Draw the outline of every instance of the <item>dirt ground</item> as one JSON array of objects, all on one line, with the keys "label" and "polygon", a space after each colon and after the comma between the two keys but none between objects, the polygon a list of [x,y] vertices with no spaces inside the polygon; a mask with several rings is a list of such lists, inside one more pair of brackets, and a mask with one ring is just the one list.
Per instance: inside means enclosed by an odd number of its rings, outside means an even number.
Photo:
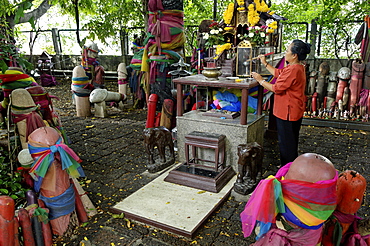
[{"label": "dirt ground", "polygon": [[[86,223],[76,228],[71,236],[55,239],[55,245],[93,245],[97,246],[118,245],[248,245],[254,242],[254,236],[243,238],[239,216],[240,212],[244,209],[245,202],[239,202],[231,197],[200,227],[194,238],[186,238],[126,219],[122,216],[117,216],[109,213],[110,208],[152,180],[156,177],[145,175],[147,158],[142,141],[142,131],[145,127],[146,115],[146,109],[132,109],[132,100],[129,99],[124,109],[120,110],[114,107],[108,107],[109,117],[105,118],[98,118],[94,117],[80,118],[75,116],[75,106],[71,103],[70,80],[61,81],[58,86],[46,88],[49,94],[57,96],[60,100],[53,100],[54,107],[59,114],[65,130],[71,141],[71,147],[83,160],[82,165],[87,177],[78,179],[98,210],[98,214],[93,217]],[[368,168],[370,156],[369,142],[370,138],[370,132],[359,130],[350,130],[304,125],[301,130],[300,147],[300,153],[317,153],[325,156],[333,162],[339,172],[349,169],[359,171],[368,181],[370,169]],[[275,139],[264,138],[264,177],[275,173],[279,164],[278,149]],[[359,212],[359,216],[366,217],[370,214],[370,197],[367,191],[364,202]],[[106,82],[107,89],[111,91],[118,91],[116,82]]]}]

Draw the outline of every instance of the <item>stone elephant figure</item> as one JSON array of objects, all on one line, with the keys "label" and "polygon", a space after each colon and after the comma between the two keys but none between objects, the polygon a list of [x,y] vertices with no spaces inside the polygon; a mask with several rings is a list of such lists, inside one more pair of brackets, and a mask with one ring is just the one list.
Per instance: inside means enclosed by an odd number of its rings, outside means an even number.
[{"label": "stone elephant figure", "polygon": [[238,157],[239,155],[238,164],[238,168],[237,183],[244,183],[244,181],[251,181],[254,185],[261,179],[262,171],[263,147],[256,142],[251,143],[238,145]]},{"label": "stone elephant figure", "polygon": [[143,129],[144,144],[149,157],[149,164],[151,165],[155,164],[154,157],[154,148],[157,147],[159,154],[161,164],[166,162],[165,150],[166,146],[168,146],[170,151],[171,157],[171,158],[175,158],[174,148],[174,144],[172,138],[171,132],[166,128],[162,126],[158,126],[160,127],[149,128]]}]

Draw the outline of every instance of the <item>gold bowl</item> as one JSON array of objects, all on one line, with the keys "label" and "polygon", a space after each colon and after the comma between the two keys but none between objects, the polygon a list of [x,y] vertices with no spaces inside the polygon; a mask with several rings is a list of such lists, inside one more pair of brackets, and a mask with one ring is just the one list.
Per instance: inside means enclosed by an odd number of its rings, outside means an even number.
[{"label": "gold bowl", "polygon": [[222,75],[222,72],[220,71],[221,67],[204,67],[202,73],[207,79],[208,80],[218,80],[218,77]]}]

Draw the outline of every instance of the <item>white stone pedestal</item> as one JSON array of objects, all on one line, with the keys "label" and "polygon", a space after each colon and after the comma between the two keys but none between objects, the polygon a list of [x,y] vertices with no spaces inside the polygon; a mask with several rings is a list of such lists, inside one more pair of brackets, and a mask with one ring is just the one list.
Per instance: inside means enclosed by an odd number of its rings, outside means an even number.
[{"label": "white stone pedestal", "polygon": [[[222,119],[217,117],[203,116],[204,111],[198,111],[194,110],[184,114],[183,116],[177,116],[177,138],[178,148],[179,162],[185,162],[185,135],[186,135],[193,131],[207,132],[212,133],[222,134],[226,136],[225,163],[226,166],[231,166],[237,174],[237,165],[238,160],[237,149],[238,144],[246,144],[252,142],[256,142],[262,146],[263,146],[264,127],[264,115],[260,115],[248,114],[247,125],[240,125],[240,118],[238,117],[234,119]],[[198,150],[202,152],[202,149]]]}]

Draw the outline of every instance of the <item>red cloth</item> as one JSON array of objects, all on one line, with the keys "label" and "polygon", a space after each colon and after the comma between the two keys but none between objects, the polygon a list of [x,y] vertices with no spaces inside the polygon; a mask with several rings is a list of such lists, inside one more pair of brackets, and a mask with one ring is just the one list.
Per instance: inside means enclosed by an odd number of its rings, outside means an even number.
[{"label": "red cloth", "polygon": [[17,80],[29,78],[30,76],[26,74],[0,74],[0,78],[2,81],[2,83],[5,83],[17,81]]},{"label": "red cloth", "polygon": [[275,69],[275,74],[276,82],[272,88],[275,95],[274,100],[274,107],[273,111],[275,116],[283,120],[296,121],[302,118],[305,110],[305,95],[306,79],[305,66],[298,64],[289,65],[281,69]]},{"label": "red cloth", "polygon": [[26,139],[28,142],[28,136],[35,130],[40,127],[44,127],[45,125],[44,121],[43,120],[39,114],[34,111],[33,112],[25,114],[12,114],[14,123],[16,123],[21,121],[25,119],[26,121],[27,128],[26,129]]}]

